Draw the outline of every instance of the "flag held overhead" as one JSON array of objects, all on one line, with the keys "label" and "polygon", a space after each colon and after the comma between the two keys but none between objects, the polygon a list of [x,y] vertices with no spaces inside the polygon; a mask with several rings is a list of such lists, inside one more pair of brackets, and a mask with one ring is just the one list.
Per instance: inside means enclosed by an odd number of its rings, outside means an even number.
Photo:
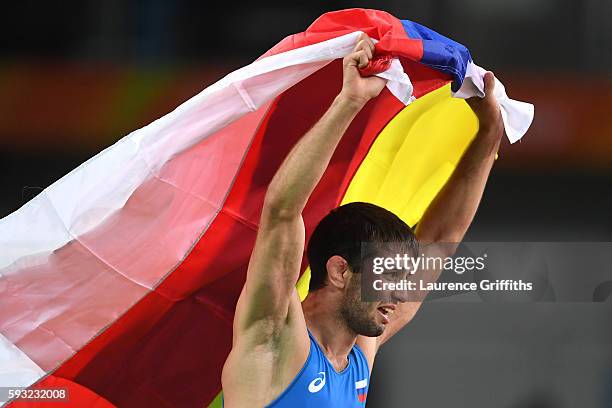
[{"label": "flag held overhead", "polygon": [[[418,24],[375,10],[351,9],[324,14],[304,32],[287,37],[253,63],[229,74],[161,118],[130,134],[54,183],[16,212],[0,221],[0,360],[11,372],[0,372],[0,386],[43,386],[60,381],[76,393],[98,395],[102,401],[122,406],[200,406],[210,403],[220,391],[220,370],[232,345],[232,321],[235,304],[243,285],[267,185],[291,147],[320,118],[342,86],[341,59],[352,51],[361,31],[376,40],[377,61],[365,71],[387,79],[387,89],[367,104],[351,124],[302,215],[308,233],[331,208],[350,201],[366,201],[382,205],[413,226],[450,175],[478,128],[478,121],[462,99],[482,94],[484,70],[475,65],[466,47]],[[533,118],[533,105],[511,100],[499,82],[495,88],[509,140],[513,143],[525,134]],[[298,288],[304,296],[308,274],[305,264]]]}]

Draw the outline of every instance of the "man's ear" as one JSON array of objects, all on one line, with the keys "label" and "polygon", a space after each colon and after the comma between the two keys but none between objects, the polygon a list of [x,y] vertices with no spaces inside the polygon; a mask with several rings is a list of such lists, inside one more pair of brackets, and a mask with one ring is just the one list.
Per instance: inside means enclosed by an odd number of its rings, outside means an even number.
[{"label": "man's ear", "polygon": [[339,289],[344,289],[348,283],[349,275],[348,263],[344,258],[338,255],[334,255],[327,260],[326,267],[328,276],[328,280],[330,285]]}]

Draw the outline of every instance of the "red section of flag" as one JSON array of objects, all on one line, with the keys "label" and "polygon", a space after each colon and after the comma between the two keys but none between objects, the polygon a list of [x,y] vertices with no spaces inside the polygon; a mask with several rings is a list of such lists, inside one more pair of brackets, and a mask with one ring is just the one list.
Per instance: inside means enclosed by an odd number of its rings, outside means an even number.
[{"label": "red section of flag", "polygon": [[363,68],[360,68],[359,71],[362,76],[369,76],[378,74],[388,70],[391,66],[393,59],[392,55],[385,55],[383,56],[377,56],[373,59],[369,61],[367,65]]},{"label": "red section of flag", "polygon": [[367,394],[365,393],[359,393],[357,396],[359,402],[361,403],[365,403],[367,398]]},{"label": "red section of flag", "polygon": [[85,407],[90,408],[115,408],[115,406],[99,395],[84,387],[76,383],[60,377],[50,375],[38,382],[36,386],[31,387],[31,389],[37,389],[44,393],[40,395],[61,395],[56,392],[65,392],[66,397],[61,399],[46,398],[44,399],[16,400],[10,404],[11,408],[81,408]]},{"label": "red section of flag", "polygon": [[388,13],[383,11],[368,9],[352,9],[326,13],[313,22],[305,32],[289,36],[268,51],[264,56],[276,54],[326,40],[357,31],[363,31],[369,36],[379,41],[376,45],[376,54],[400,56],[415,62],[419,62],[423,55],[423,45],[422,40],[409,38],[400,20]]}]

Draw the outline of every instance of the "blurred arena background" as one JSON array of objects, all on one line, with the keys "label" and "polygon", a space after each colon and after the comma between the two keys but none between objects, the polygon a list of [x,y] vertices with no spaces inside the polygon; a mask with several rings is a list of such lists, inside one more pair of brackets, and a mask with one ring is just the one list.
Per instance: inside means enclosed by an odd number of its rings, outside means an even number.
[{"label": "blurred arena background", "polygon": [[[468,46],[477,64],[490,69],[504,82],[511,97],[536,104],[535,122],[522,142],[502,148],[480,211],[466,239],[476,241],[612,241],[612,23],[612,2],[605,0],[546,0],[312,1],[300,5],[269,1],[256,3],[146,0],[65,1],[61,3],[24,0],[3,5],[0,21],[0,218],[11,213],[63,175],[121,137],[159,117],[226,74],[252,61],[289,33],[303,31],[316,17],[327,11],[352,7],[378,8],[428,26]],[[391,341],[378,358],[368,404],[372,407],[612,407],[612,309],[608,303],[554,303],[526,304],[429,302],[406,330]]]}]

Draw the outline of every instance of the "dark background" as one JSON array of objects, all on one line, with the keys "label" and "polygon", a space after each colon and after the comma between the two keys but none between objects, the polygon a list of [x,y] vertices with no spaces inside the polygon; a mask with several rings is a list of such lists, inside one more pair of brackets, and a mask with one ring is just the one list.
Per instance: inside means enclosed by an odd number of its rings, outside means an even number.
[{"label": "dark background", "polygon": [[[258,57],[286,35],[302,31],[323,12],[350,7],[374,7],[423,24],[468,46],[477,64],[493,70],[505,84],[510,96],[536,104],[536,120],[523,142],[503,148],[468,240],[515,241],[612,241],[612,24],[612,2],[605,0],[549,0],[311,1],[298,6],[282,2],[228,2],[140,0],[70,1],[61,2],[21,1],[3,5],[0,21],[0,217],[14,211],[49,184],[124,135],[162,115],[224,75]],[[438,301],[427,303],[412,324],[388,344],[378,357],[368,403],[369,407],[612,407],[612,338],[610,303],[564,303],[514,304]]]}]

